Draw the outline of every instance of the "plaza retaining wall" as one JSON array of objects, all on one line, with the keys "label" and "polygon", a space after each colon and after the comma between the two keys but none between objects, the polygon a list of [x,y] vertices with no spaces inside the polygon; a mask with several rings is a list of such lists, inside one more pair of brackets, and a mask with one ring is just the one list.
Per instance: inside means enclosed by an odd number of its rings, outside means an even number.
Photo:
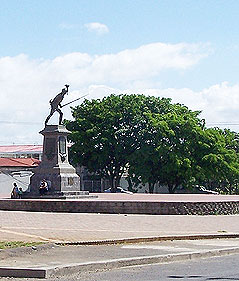
[{"label": "plaza retaining wall", "polygon": [[85,200],[57,200],[35,199],[31,200],[25,199],[0,199],[0,210],[46,212],[55,212],[78,213],[99,213],[122,214],[134,214],[167,215],[222,215],[239,214],[239,201],[229,201],[207,202],[169,202],[135,201],[109,201]]}]

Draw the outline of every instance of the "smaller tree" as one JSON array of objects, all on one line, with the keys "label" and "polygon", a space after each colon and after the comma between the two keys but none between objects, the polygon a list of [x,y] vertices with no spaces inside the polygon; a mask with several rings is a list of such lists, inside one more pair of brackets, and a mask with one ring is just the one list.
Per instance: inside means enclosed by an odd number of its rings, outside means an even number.
[{"label": "smaller tree", "polygon": [[[163,114],[148,114],[148,122],[147,133],[145,136],[144,143],[137,153],[130,165],[130,170],[132,174],[136,174],[143,182],[149,182],[149,192],[153,192],[156,183],[167,186],[170,193],[174,193],[179,186],[187,184],[194,177],[195,171],[197,168],[195,156],[195,152],[198,148],[203,130],[204,126],[202,120],[198,119],[199,112],[195,112],[182,105],[176,104],[171,104],[169,110]],[[195,141],[198,144],[195,146]]]},{"label": "smaller tree", "polygon": [[205,184],[209,184],[212,189],[216,189],[220,192],[232,193],[235,186],[237,186],[239,174],[239,169],[238,146],[238,137],[235,133],[228,130],[222,130],[218,128],[210,128],[205,131],[206,137],[204,140],[205,146],[204,144],[205,150],[198,161],[201,159],[201,163],[200,164],[203,168],[203,177],[199,179]]}]

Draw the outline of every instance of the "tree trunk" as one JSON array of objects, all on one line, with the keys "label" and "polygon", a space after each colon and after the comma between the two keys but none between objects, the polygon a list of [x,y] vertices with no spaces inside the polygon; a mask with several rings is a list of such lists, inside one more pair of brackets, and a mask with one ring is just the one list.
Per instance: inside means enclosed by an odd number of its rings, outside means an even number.
[{"label": "tree trunk", "polygon": [[120,182],[121,176],[118,174],[116,177],[115,181],[116,185],[116,187],[120,186]]},{"label": "tree trunk", "polygon": [[126,180],[127,180],[128,184],[128,190],[131,191],[133,190],[133,184],[131,178],[128,176]]},{"label": "tree trunk", "polygon": [[114,174],[110,176],[110,184],[111,192],[114,193],[116,192],[116,190],[120,183],[121,175],[117,174],[117,175]]},{"label": "tree trunk", "polygon": [[120,180],[122,175],[122,171],[123,167],[122,169],[121,165],[119,165],[115,167],[114,172],[112,175],[112,185],[111,190],[112,192],[116,192],[117,188],[120,184]]},{"label": "tree trunk", "polygon": [[154,189],[155,183],[149,183],[149,193],[151,193],[151,195],[154,191]]},{"label": "tree trunk", "polygon": [[115,180],[114,175],[111,175],[109,179],[110,181],[110,186],[111,192],[115,192],[115,183],[114,185]]},{"label": "tree trunk", "polygon": [[174,194],[175,193],[175,189],[173,184],[168,184],[168,190],[170,194]]}]

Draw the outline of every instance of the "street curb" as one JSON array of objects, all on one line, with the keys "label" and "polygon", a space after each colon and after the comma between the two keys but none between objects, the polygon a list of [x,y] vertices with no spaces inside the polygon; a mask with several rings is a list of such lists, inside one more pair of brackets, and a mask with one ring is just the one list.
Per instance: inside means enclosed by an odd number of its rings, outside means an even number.
[{"label": "street curb", "polygon": [[235,248],[230,248],[218,250],[214,250],[176,254],[175,254],[148,256],[116,259],[112,260],[106,260],[94,262],[81,263],[76,265],[71,265],[60,267],[56,267],[47,271],[46,273],[46,277],[55,277],[69,274],[68,275],[80,272],[86,272],[100,270],[107,270],[120,268],[124,267],[145,265],[161,263],[165,263],[181,261],[185,261],[200,258],[207,258],[239,253],[239,247]]},{"label": "street curb", "polygon": [[143,265],[161,263],[166,263],[180,261],[185,261],[200,258],[218,257],[220,256],[239,253],[239,246],[234,248],[230,248],[215,250],[174,254],[163,255],[147,256],[127,258],[115,259],[99,261],[82,263],[76,264],[71,264],[58,267],[32,268],[0,267],[0,277],[9,277],[32,278],[44,278],[55,277],[72,274],[80,272],[87,272],[99,270],[107,270],[130,266]]},{"label": "street curb", "polygon": [[143,237],[116,239],[103,240],[81,241],[74,242],[68,241],[64,242],[58,241],[60,242],[55,242],[56,245],[63,245],[61,246],[68,245],[104,245],[117,244],[138,243],[162,241],[179,240],[196,240],[217,239],[222,239],[239,238],[239,234],[203,234],[201,235],[175,235],[147,237]]},{"label": "street curb", "polygon": [[0,267],[0,277],[6,277],[25,278],[46,278],[47,269],[41,268],[37,269],[33,268],[26,268],[8,267]]}]

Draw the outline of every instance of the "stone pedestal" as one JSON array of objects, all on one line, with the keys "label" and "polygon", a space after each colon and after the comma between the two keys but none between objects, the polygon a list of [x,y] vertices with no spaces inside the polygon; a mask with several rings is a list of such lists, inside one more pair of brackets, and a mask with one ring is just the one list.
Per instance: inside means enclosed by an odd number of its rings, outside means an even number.
[{"label": "stone pedestal", "polygon": [[80,191],[80,177],[76,173],[75,168],[69,164],[68,160],[67,137],[69,131],[62,125],[46,125],[44,129],[40,133],[44,136],[42,161],[40,165],[34,170],[34,174],[30,180],[30,189],[28,193],[29,197],[39,196],[39,188],[41,180],[45,179],[48,182],[49,190],[48,194],[43,197],[49,197],[66,196],[71,194],[75,196],[84,194],[89,193]]}]

